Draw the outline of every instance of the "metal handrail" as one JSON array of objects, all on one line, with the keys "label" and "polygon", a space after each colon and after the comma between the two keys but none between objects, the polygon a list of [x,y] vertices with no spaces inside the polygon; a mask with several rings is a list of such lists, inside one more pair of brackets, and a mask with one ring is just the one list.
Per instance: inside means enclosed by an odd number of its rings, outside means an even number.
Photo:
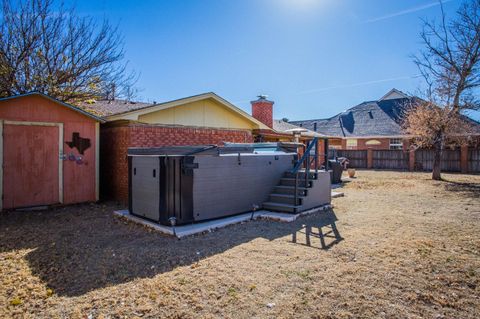
[{"label": "metal handrail", "polygon": [[[291,171],[292,173],[296,173],[301,167],[302,165],[306,160],[306,159],[310,153],[310,152],[314,145],[316,145],[318,141],[318,137],[314,137],[308,144],[306,150],[303,155],[301,159],[297,161],[296,165],[294,167]],[[318,154],[318,150],[316,150],[316,157]]]},{"label": "metal handrail", "polygon": [[[295,174],[294,202],[294,206],[297,206],[298,196],[298,176],[301,168],[305,163],[305,187],[308,187],[310,180],[310,169],[312,162],[314,162],[315,168],[315,173],[317,176],[318,172],[318,138],[314,137],[307,145],[305,152],[302,156],[297,162],[294,167],[291,171],[291,173]],[[310,156],[311,151],[315,145],[315,153],[312,160]]]}]

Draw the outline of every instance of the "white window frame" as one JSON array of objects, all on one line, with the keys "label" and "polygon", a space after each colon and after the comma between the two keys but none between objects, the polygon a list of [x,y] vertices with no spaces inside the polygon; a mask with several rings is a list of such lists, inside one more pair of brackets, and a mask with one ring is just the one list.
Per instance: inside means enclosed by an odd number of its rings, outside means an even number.
[{"label": "white window frame", "polygon": [[392,150],[402,150],[403,148],[403,139],[401,138],[390,138],[389,143],[389,149]]}]

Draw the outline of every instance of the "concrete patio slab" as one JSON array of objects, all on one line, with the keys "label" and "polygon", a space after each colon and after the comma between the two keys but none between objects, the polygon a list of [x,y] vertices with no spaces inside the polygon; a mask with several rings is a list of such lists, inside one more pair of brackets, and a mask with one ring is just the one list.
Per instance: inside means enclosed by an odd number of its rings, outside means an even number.
[{"label": "concrete patio slab", "polygon": [[294,222],[298,217],[331,209],[332,205],[325,205],[297,214],[291,214],[275,212],[265,210],[261,210],[227,217],[214,220],[179,226],[176,226],[174,231],[173,227],[165,226],[130,214],[128,210],[122,210],[114,211],[115,215],[151,228],[168,235],[174,235],[178,238],[189,236],[225,227],[231,225],[248,221],[252,219],[252,213],[253,213],[253,219],[265,219],[283,222]]},{"label": "concrete patio slab", "polygon": [[332,191],[331,193],[331,197],[334,198],[343,197],[344,195],[344,193],[342,192],[336,192]]}]

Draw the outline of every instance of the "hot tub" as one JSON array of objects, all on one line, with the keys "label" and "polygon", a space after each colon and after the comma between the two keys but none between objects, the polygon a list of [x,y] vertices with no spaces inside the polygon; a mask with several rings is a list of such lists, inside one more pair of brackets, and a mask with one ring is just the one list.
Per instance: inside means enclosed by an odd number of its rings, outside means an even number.
[{"label": "hot tub", "polygon": [[286,172],[291,169],[297,159],[296,146],[291,144],[271,143],[267,145],[237,144],[223,147],[209,146],[152,148],[130,148],[128,152],[129,174],[129,213],[169,226],[173,217],[177,225],[213,219],[251,211],[255,207],[262,207],[262,203],[267,202],[272,191]]}]

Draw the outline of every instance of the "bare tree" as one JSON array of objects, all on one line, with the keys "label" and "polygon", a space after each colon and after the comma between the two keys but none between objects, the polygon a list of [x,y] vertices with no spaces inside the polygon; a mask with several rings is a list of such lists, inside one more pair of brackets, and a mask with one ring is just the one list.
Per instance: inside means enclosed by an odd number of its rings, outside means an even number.
[{"label": "bare tree", "polygon": [[131,85],[136,79],[134,74],[127,72],[127,65],[124,61],[123,39],[116,27],[112,27],[106,19],[99,23],[91,17],[80,17],[73,9],[66,9],[63,4],[55,5],[53,0],[23,0],[19,1],[3,0],[0,24],[0,96],[7,96],[34,91],[38,91],[68,102],[78,102],[93,98],[103,97],[113,86],[120,88]]},{"label": "bare tree", "polygon": [[418,56],[414,57],[414,61],[420,70],[428,85],[425,96],[426,103],[422,102],[419,108],[414,107],[406,114],[405,129],[408,134],[413,136],[413,144],[419,147],[433,147],[435,151],[432,178],[436,180],[441,180],[441,158],[444,148],[452,141],[458,141],[459,137],[467,138],[471,126],[460,124],[469,122],[461,113],[470,110],[478,110],[480,106],[478,91],[480,84],[480,0],[467,0],[462,3],[454,19],[448,21],[441,2],[441,18],[440,22],[430,21],[425,21],[421,34],[424,50]]}]

